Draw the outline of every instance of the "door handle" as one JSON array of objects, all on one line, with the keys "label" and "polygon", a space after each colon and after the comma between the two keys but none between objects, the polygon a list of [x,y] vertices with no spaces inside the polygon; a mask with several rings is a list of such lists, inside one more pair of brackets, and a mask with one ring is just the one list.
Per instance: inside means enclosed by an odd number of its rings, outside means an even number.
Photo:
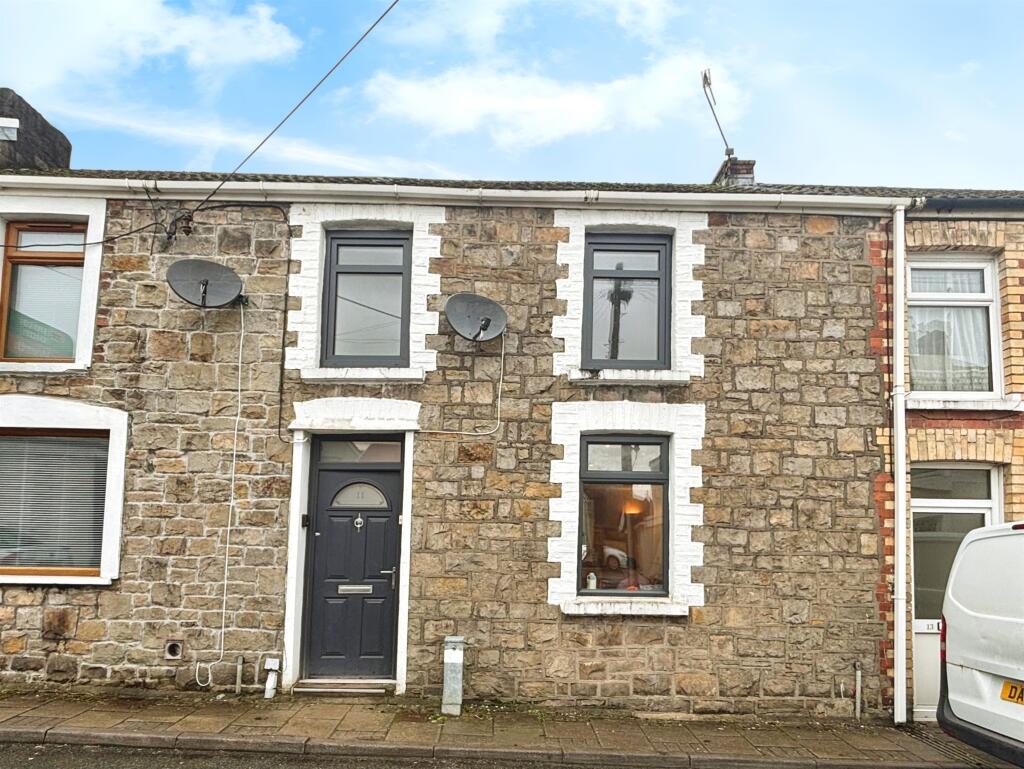
[{"label": "door handle", "polygon": [[381,570],[380,572],[383,576],[389,574],[391,579],[391,587],[393,591],[396,586],[396,575],[397,567],[394,568]]}]

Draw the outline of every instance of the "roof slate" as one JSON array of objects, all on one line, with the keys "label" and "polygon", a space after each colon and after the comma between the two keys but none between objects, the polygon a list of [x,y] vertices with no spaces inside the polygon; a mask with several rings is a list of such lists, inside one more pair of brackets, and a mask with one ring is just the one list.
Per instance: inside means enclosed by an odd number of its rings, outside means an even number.
[{"label": "roof slate", "polygon": [[[634,183],[612,182],[438,179],[393,177],[239,173],[231,177],[234,181],[334,184],[355,184],[472,189],[493,189],[553,191],[580,191],[603,190],[621,192],[727,194],[731,193],[766,194],[809,194],[843,196],[944,198],[964,200],[999,200],[1024,202],[1024,190],[992,190],[865,186],[788,184],[758,184],[740,187],[729,187],[712,184]],[[0,175],[61,177],[76,178],[217,182],[224,180],[229,174],[212,172],[85,169],[0,169]]]}]

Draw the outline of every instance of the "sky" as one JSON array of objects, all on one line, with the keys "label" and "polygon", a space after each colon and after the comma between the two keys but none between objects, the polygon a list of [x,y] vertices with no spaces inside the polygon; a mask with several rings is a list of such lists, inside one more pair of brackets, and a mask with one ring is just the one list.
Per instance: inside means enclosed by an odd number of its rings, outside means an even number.
[{"label": "sky", "polygon": [[[1024,189],[1024,47],[1019,44],[1024,4],[1018,0],[807,0],[688,2],[684,0],[403,0],[320,90],[243,169],[258,172],[463,178],[702,183],[710,181],[723,157],[723,146],[701,88],[701,70],[709,69],[725,134],[740,158],[756,160],[761,182]],[[75,168],[226,171],[232,169],[386,7],[386,0],[0,0],[5,36],[0,51],[0,85],[11,86],[69,136]]]}]

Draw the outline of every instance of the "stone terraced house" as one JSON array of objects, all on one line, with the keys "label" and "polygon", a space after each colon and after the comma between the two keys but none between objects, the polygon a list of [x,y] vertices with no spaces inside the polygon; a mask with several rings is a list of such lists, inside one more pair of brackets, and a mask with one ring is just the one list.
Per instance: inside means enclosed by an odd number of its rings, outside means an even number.
[{"label": "stone terraced house", "polygon": [[[280,664],[283,690],[371,690],[421,698],[440,694],[444,638],[464,636],[468,698],[716,713],[852,715],[858,670],[864,709],[900,721],[933,713],[937,686],[937,608],[951,555],[965,530],[989,521],[1024,517],[1022,459],[1024,193],[755,184],[751,164],[727,160],[713,184],[677,185],[486,182],[296,176],[70,170],[59,166],[0,170],[0,219],[4,240],[0,293],[0,682],[229,689],[262,687],[268,662]],[[245,302],[205,309],[184,302],[167,284],[169,266],[196,257],[229,267],[241,277]],[[506,333],[486,342],[455,335],[444,311],[447,299],[463,291],[499,302],[508,316]]]}]

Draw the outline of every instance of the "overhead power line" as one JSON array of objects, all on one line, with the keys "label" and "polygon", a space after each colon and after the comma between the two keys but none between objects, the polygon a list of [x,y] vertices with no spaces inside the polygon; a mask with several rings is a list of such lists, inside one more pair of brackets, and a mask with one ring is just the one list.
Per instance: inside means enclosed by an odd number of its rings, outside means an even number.
[{"label": "overhead power line", "polygon": [[387,8],[380,15],[333,65],[306,93],[292,108],[273,128],[219,183],[193,211],[195,213],[201,210],[209,200],[213,198],[220,190],[275,134],[329,78],[347,59],[391,11],[398,4],[399,0],[393,0]]},{"label": "overhead power line", "polygon": [[[96,241],[82,243],[44,244],[50,248],[65,246],[83,246],[104,245],[155,227],[163,230],[169,241],[175,237],[179,224],[188,232],[193,215],[207,207],[207,204],[276,133],[331,76],[361,44],[401,0],[393,0],[390,4],[330,68],[302,97],[289,111],[259,142],[217,185],[193,210],[183,209],[175,213],[167,225],[155,221],[120,234],[106,237]],[[149,190],[143,185],[152,207],[154,202]],[[43,250],[44,245],[27,246]],[[237,204],[258,206],[264,204]]]}]

